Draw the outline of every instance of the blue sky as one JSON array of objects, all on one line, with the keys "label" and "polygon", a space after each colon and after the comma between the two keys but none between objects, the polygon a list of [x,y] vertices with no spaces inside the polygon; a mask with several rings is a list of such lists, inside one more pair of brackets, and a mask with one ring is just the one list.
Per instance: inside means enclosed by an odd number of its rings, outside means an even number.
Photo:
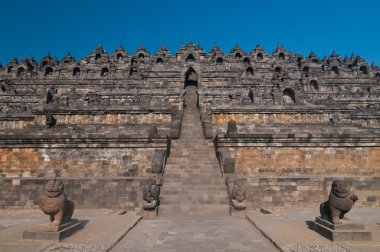
[{"label": "blue sky", "polygon": [[333,49],[341,55],[354,53],[362,55],[369,63],[373,61],[380,66],[380,0],[364,0],[360,1],[348,0],[297,0],[291,1],[269,0],[255,1],[232,0],[204,1],[194,0],[181,1],[169,0],[165,1],[89,0],[66,0],[62,1],[46,0],[20,0],[16,1],[0,0],[0,17],[2,25],[0,34],[0,62],[5,66],[15,55],[20,59],[31,55],[38,61],[48,52],[60,59],[69,51],[78,60],[93,50],[98,44],[102,44],[108,53],[112,53],[121,43],[130,54],[143,44],[152,54],[164,44],[173,54],[182,43],[186,43],[191,39],[196,43],[200,42],[203,48],[208,52],[216,42],[226,53],[237,43],[249,53],[258,43],[270,53],[280,42],[288,50],[308,55],[311,49],[320,57],[331,54]]}]

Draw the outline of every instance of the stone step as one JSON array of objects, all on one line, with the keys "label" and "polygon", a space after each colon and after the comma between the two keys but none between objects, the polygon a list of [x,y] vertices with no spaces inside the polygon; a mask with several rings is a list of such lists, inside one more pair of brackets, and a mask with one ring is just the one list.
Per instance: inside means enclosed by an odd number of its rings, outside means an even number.
[{"label": "stone step", "polygon": [[221,188],[212,190],[190,190],[188,191],[184,190],[180,190],[176,191],[175,188],[170,189],[169,187],[168,189],[161,192],[164,195],[160,195],[160,198],[170,200],[168,199],[173,199],[177,200],[182,201],[182,198],[186,198],[185,197],[193,199],[206,200],[223,200],[228,199],[227,193],[225,188]]},{"label": "stone step", "polygon": [[168,174],[172,173],[176,174],[181,173],[202,173],[200,172],[211,173],[208,175],[211,175],[217,171],[221,170],[220,169],[218,164],[211,165],[197,164],[186,164],[180,163],[182,164],[168,164],[165,168],[165,173]]},{"label": "stone step", "polygon": [[163,187],[167,185],[172,182],[179,182],[183,185],[182,186],[195,184],[196,182],[196,185],[219,185],[223,186],[225,185],[224,178],[221,177],[221,174],[215,174],[212,178],[203,176],[193,176],[185,178],[184,177],[174,176],[164,176],[163,181],[165,183]]},{"label": "stone step", "polygon": [[215,178],[221,178],[221,176],[222,176],[220,171],[216,169],[212,171],[198,172],[187,173],[182,171],[176,171],[166,170],[165,173],[164,178],[167,182],[170,179],[179,179],[184,180],[182,181],[193,179],[191,180],[207,179],[204,181],[212,181],[214,177]]},{"label": "stone step", "polygon": [[160,196],[160,204],[164,205],[167,204],[174,204],[179,202],[183,203],[187,203],[206,204],[226,204],[228,201],[228,196],[226,195],[206,195],[205,192],[203,194],[199,193],[200,194],[180,194],[182,195],[174,194],[165,194],[164,196]]},{"label": "stone step", "polygon": [[[198,151],[186,149],[183,149],[179,150],[171,151],[170,154],[169,158],[185,158],[183,157],[190,158],[199,157],[204,158],[213,157],[213,159],[217,160],[216,155],[214,150],[210,151],[211,150],[203,151]],[[197,160],[199,160],[198,158]],[[194,161],[193,159],[192,161]]]},{"label": "stone step", "polygon": [[230,208],[228,204],[222,205],[199,204],[172,204],[170,205],[160,205],[158,209],[158,216],[186,216],[190,217],[217,216],[225,216],[229,215]]},{"label": "stone step", "polygon": [[219,166],[219,162],[216,160],[208,160],[204,161],[196,159],[195,161],[188,160],[193,157],[187,157],[189,158],[181,159],[168,159],[166,163],[167,167],[171,167],[175,168],[178,167],[185,168],[194,167],[203,168]]},{"label": "stone step", "polygon": [[165,178],[164,177],[163,182],[167,184],[163,186],[170,186],[172,182],[173,183],[178,184],[176,183],[181,183],[181,186],[192,185],[200,186],[203,185],[208,185],[212,186],[219,185],[223,186],[225,185],[223,179],[224,178],[219,177],[221,178],[211,180],[200,177],[196,178],[192,177],[185,178],[181,177],[173,177],[171,178]]},{"label": "stone step", "polygon": [[172,161],[168,161],[165,166],[165,169],[168,170],[185,170],[191,172],[192,170],[197,171],[197,170],[202,171],[209,171],[218,170],[219,168],[219,164],[218,162],[212,163],[206,163],[208,164],[202,163],[186,163],[179,161],[178,162]]},{"label": "stone step", "polygon": [[192,173],[188,173],[177,171],[179,172],[173,172],[169,170],[165,170],[165,173],[163,178],[167,181],[170,179],[180,179],[183,181],[197,182],[202,181],[207,184],[207,181],[211,182],[218,178],[222,179],[222,175],[220,171],[216,169],[215,170],[214,172],[206,172]]},{"label": "stone step", "polygon": [[186,193],[190,192],[195,193],[208,192],[212,192],[212,194],[216,193],[227,194],[227,190],[226,186],[222,186],[218,184],[212,184],[204,185],[206,184],[197,185],[191,184],[193,185],[186,185],[174,183],[170,184],[168,184],[161,187],[161,193],[178,194]]}]

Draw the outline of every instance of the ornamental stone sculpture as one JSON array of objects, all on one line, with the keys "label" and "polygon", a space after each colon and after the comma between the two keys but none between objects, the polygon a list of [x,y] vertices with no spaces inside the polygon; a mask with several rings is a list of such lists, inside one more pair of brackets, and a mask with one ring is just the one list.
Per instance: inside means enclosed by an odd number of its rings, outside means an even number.
[{"label": "ornamental stone sculpture", "polygon": [[74,203],[66,198],[64,191],[64,186],[62,182],[58,180],[54,179],[47,182],[44,187],[44,192],[41,198],[40,204],[39,205],[42,211],[46,214],[50,216],[50,226],[59,226],[66,223],[70,222],[73,214],[74,208]]},{"label": "ornamental stone sculpture", "polygon": [[235,210],[242,210],[246,209],[246,190],[242,180],[235,180],[233,186],[231,193],[231,203]]},{"label": "ornamental stone sculpture", "polygon": [[354,193],[350,192],[350,185],[348,181],[340,180],[333,181],[328,201],[321,203],[320,208],[320,212],[322,219],[326,220],[336,225],[342,224],[342,220],[345,214],[350,211],[354,204],[358,199],[358,198]]},{"label": "ornamental stone sculpture", "polygon": [[156,182],[152,180],[151,180],[147,182],[144,187],[143,198],[143,208],[146,210],[154,210],[157,206],[159,202],[160,186],[156,184]]}]

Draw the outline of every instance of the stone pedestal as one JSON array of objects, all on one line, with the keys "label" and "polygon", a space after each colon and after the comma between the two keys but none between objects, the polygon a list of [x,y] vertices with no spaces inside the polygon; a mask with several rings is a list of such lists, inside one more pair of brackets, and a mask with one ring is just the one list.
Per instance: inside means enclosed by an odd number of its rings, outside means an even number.
[{"label": "stone pedestal", "polygon": [[71,235],[83,227],[83,223],[78,221],[77,219],[72,219],[70,222],[63,224],[59,226],[51,226],[47,223],[40,224],[33,226],[30,230],[26,231],[23,232],[23,238],[25,239],[46,240],[59,241]]},{"label": "stone pedestal", "polygon": [[316,217],[314,224],[315,224],[315,229],[318,233],[327,238],[333,241],[372,241],[372,236],[370,231],[366,230],[364,225],[350,222],[345,220],[342,225],[335,225],[332,223],[323,219],[320,217]]}]

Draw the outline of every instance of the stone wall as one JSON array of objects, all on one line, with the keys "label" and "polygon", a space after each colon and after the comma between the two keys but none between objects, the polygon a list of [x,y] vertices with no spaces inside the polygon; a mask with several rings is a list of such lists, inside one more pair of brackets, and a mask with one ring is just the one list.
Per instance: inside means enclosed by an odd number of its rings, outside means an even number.
[{"label": "stone wall", "polygon": [[22,129],[26,127],[31,126],[35,123],[34,122],[30,120],[17,120],[11,121],[13,120],[8,120],[6,121],[0,121],[0,129],[9,129],[7,130],[14,129]]},{"label": "stone wall", "polygon": [[294,147],[282,147],[269,146],[267,147],[249,147],[229,148],[232,157],[236,159],[235,171],[249,175],[260,176],[266,176],[270,175],[279,176],[306,175],[324,175],[328,174],[333,176],[348,175],[361,175],[365,176],[372,175],[380,176],[380,147]]},{"label": "stone wall", "polygon": [[45,148],[41,146],[32,148],[0,148],[0,166],[2,176],[27,176],[42,177],[48,174],[53,174],[60,177],[85,178],[94,178],[114,176],[149,176],[151,173],[151,164],[155,148],[150,147],[140,148]]},{"label": "stone wall", "polygon": [[262,207],[306,207],[315,206],[317,210],[320,203],[327,200],[331,187],[332,181],[335,179],[343,179],[351,181],[351,188],[360,199],[356,202],[356,206],[380,206],[380,177],[359,177],[355,176],[345,177],[326,177],[322,176],[318,177],[310,177],[306,176],[298,177],[257,177],[249,176],[247,179],[246,190],[247,188],[247,203],[248,209],[252,209]]},{"label": "stone wall", "polygon": [[[97,124],[108,125],[129,124],[133,123],[138,124],[150,124],[154,123],[159,124],[170,124],[172,120],[172,114],[155,114],[151,113],[141,114],[127,114],[117,114],[95,115],[88,114],[86,115],[54,115],[57,125],[86,125]],[[36,116],[36,120],[37,125],[45,125],[46,119],[45,115]]]},{"label": "stone wall", "polygon": [[218,114],[213,114],[211,122],[216,124],[221,123],[226,123],[231,120],[233,120],[237,123],[255,123],[259,124],[268,123],[327,123],[329,119],[329,115],[321,113],[314,113],[272,113],[268,114],[264,113],[240,113]]},{"label": "stone wall", "polygon": [[[68,199],[72,200],[75,204],[76,208],[121,208],[130,211],[142,211],[143,188],[148,179],[156,179],[156,177],[119,177],[117,178],[58,178],[65,184],[65,191]],[[38,208],[39,198],[43,191],[43,187],[49,178],[0,178],[0,208]]]}]

